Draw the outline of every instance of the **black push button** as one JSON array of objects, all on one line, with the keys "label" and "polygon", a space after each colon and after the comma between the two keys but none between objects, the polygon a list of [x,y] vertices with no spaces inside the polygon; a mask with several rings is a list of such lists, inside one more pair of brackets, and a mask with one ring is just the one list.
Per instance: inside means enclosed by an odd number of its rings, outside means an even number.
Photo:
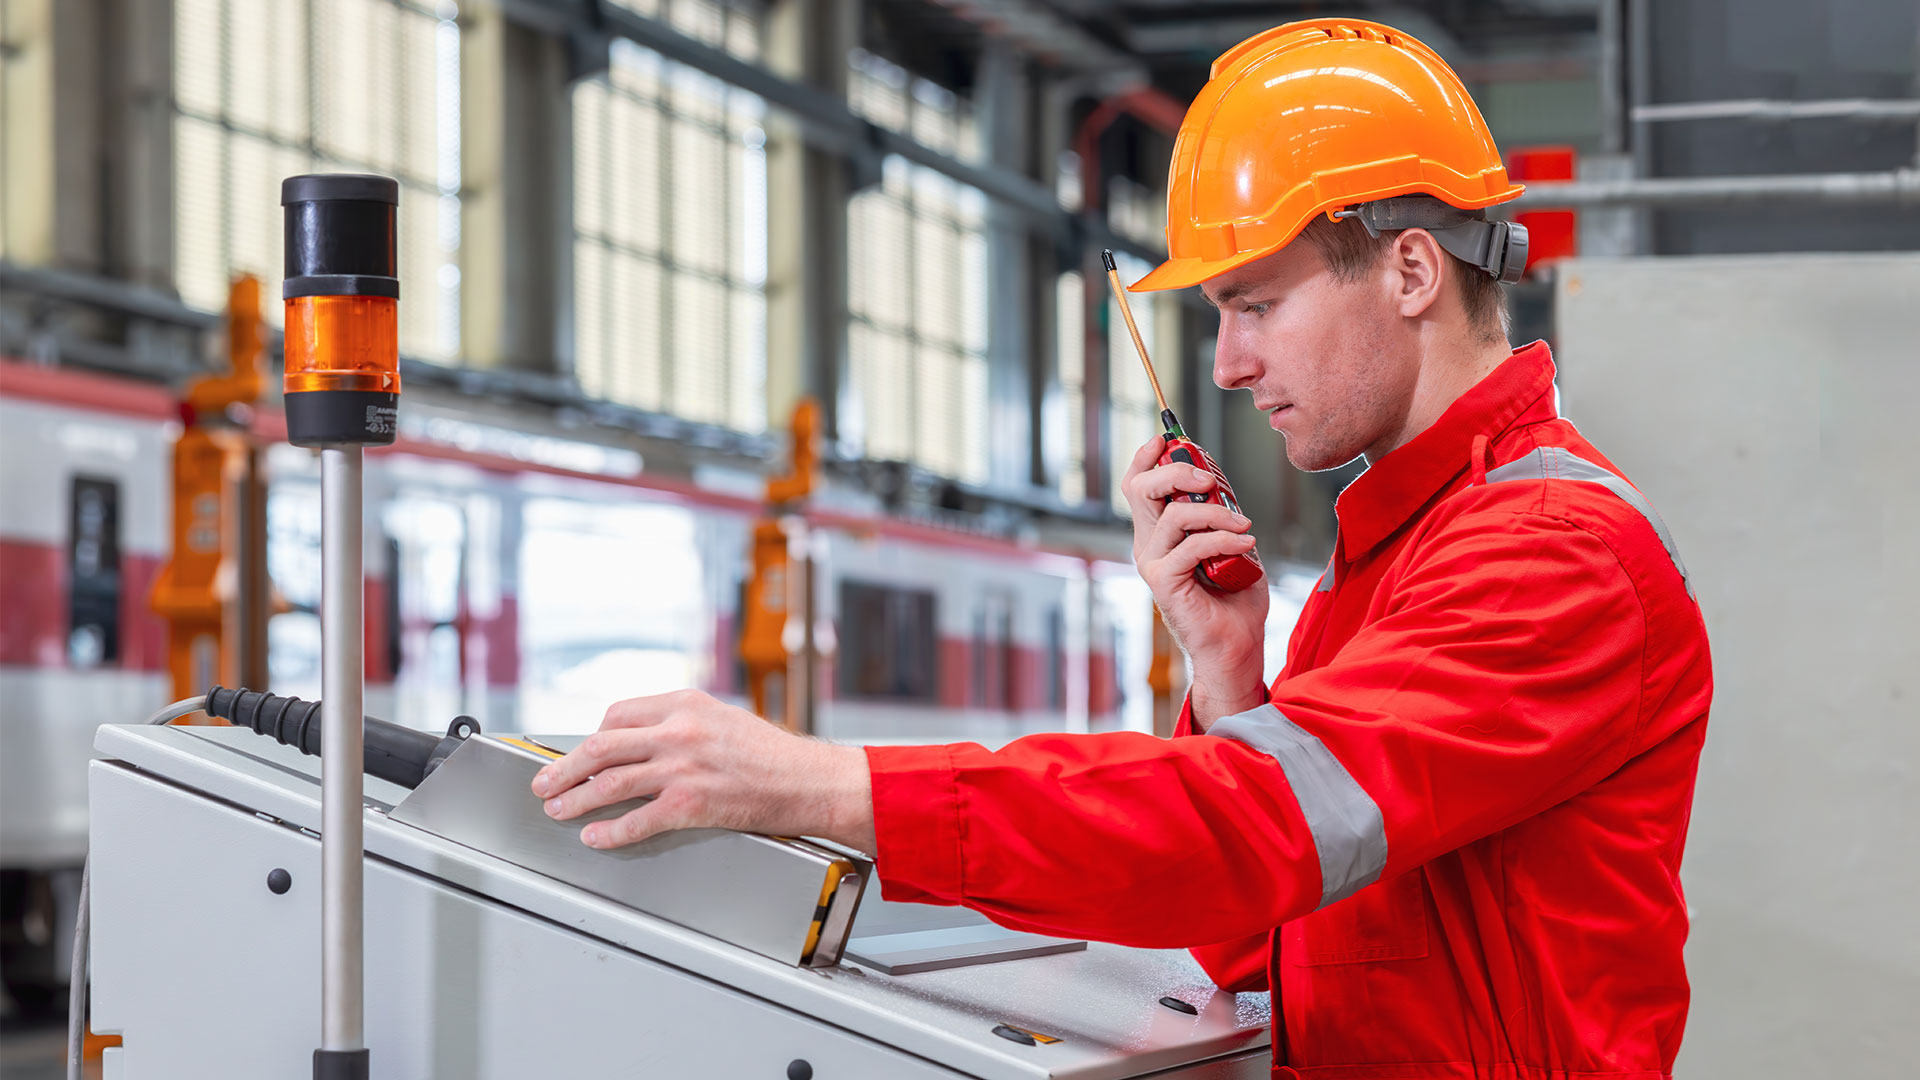
[{"label": "black push button", "polygon": [[1197,1015],[1198,1009],[1188,1002],[1173,997],[1167,996],[1159,999],[1160,1004],[1170,1009],[1190,1015]]}]

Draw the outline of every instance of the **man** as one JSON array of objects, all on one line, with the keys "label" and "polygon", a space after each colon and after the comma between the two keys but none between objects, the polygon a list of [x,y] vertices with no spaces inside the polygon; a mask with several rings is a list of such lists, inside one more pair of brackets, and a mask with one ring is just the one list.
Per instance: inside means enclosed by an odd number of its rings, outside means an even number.
[{"label": "man", "polygon": [[1202,558],[1251,548],[1246,521],[1217,506],[1165,499],[1210,483],[1189,465],[1158,466],[1159,438],[1140,448],[1123,482],[1134,516],[1136,564],[1193,664],[1193,689],[1174,739],[1130,733],[1031,736],[992,753],[973,745],[849,749],[794,737],[696,692],[619,702],[583,747],[546,769],[534,787],[560,819],[639,794],[659,797],[621,819],[586,827],[585,842],[607,848],[690,825],[818,835],[875,853],[888,898],[970,906],[1013,928],[1152,947],[1187,947],[1226,990],[1274,990],[1276,1076],[1656,1079],[1669,1075],[1686,1014],[1685,911],[1677,876],[1711,689],[1705,633],[1681,563],[1652,507],[1558,412],[1546,346],[1506,347],[1497,278],[1517,276],[1518,237],[1478,211],[1517,193],[1469,96],[1437,56],[1397,30],[1327,19],[1277,28],[1223,55],[1182,127],[1169,184],[1169,258],[1141,287],[1200,286],[1221,313],[1215,381],[1250,391],[1300,469],[1329,469],[1363,454],[1371,466],[1337,500],[1337,546],[1271,685],[1261,667],[1266,589],[1216,596],[1193,579]]}]

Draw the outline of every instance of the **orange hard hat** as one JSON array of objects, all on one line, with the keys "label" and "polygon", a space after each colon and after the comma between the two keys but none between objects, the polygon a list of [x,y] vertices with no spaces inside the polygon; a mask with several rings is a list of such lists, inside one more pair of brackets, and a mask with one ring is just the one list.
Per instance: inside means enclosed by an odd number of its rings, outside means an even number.
[{"label": "orange hard hat", "polygon": [[[1332,213],[1399,196],[1425,194],[1457,210],[1433,225],[1454,225],[1470,215],[1484,235],[1493,223],[1479,222],[1481,208],[1512,199],[1524,190],[1509,179],[1489,129],[1458,77],[1432,49],[1397,29],[1356,19],[1322,19],[1289,23],[1246,40],[1219,57],[1179,129],[1169,172],[1167,227],[1169,259],[1132,286],[1137,290],[1186,288],[1281,249],[1320,213]],[[1506,223],[1500,223],[1494,254],[1481,265],[1497,278],[1518,277],[1518,267],[1507,270]],[[1524,231],[1519,232],[1519,260],[1524,264]]]}]

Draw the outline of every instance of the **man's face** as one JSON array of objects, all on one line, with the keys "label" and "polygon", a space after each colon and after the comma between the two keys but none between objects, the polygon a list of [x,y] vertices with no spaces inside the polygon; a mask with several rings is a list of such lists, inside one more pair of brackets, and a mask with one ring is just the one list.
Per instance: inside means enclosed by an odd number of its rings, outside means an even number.
[{"label": "man's face", "polygon": [[1210,280],[1201,287],[1208,300],[1221,310],[1213,379],[1223,389],[1247,389],[1272,426],[1285,437],[1288,460],[1300,470],[1318,471],[1337,467],[1379,447],[1391,448],[1405,423],[1419,372],[1417,353],[1394,303],[1394,289],[1386,272],[1389,258],[1354,282],[1337,281],[1311,243],[1293,242],[1275,253]]}]

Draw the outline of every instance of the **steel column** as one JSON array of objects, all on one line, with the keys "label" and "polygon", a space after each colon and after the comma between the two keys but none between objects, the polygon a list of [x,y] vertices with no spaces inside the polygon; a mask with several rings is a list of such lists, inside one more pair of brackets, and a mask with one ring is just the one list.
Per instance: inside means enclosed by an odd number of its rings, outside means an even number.
[{"label": "steel column", "polygon": [[323,1050],[358,1050],[364,1046],[363,803],[363,712],[364,642],[362,552],[362,450],[358,445],[321,449],[322,547],[322,1045]]}]

